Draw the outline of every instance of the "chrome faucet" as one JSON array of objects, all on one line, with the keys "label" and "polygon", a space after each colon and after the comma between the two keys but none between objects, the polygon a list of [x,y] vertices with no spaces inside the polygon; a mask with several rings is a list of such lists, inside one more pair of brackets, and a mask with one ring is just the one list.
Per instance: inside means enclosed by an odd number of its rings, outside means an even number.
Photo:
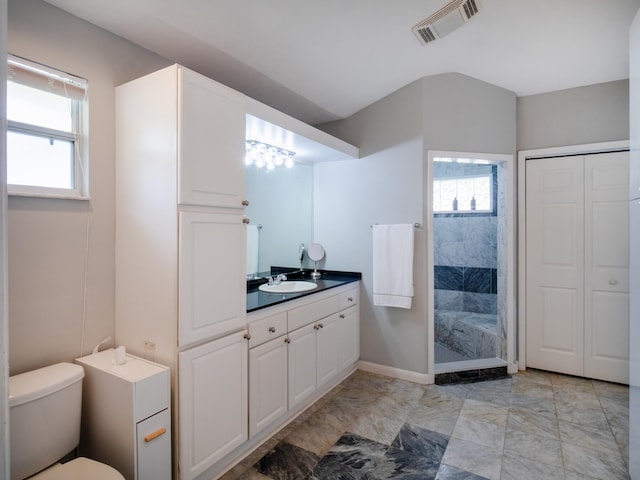
[{"label": "chrome faucet", "polygon": [[273,276],[269,276],[268,279],[268,285],[278,285],[287,280],[287,276],[284,274],[279,274],[274,278]]}]

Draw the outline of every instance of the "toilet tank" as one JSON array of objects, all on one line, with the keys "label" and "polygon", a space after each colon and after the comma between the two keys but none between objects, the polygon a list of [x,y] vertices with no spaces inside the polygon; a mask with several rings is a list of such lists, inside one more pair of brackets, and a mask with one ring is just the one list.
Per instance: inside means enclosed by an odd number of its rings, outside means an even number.
[{"label": "toilet tank", "polygon": [[11,458],[11,480],[21,480],[53,464],[76,448],[79,442],[81,414],[82,382],[84,371],[81,366],[69,363],[61,363],[13,376],[9,380],[10,434]]}]

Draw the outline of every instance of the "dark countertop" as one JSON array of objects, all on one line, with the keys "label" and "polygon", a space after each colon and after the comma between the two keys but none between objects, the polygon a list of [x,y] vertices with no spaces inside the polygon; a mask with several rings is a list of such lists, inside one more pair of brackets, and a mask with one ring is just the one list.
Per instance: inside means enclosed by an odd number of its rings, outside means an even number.
[{"label": "dark countertop", "polygon": [[[247,281],[247,297],[246,302],[247,313],[251,312],[295,299],[313,294],[350,283],[357,282],[361,279],[361,273],[355,272],[346,272],[318,270],[323,274],[318,280],[312,280],[310,276],[312,269],[306,269],[301,272],[299,269],[282,267],[272,267],[271,271],[258,276],[275,275],[279,273],[285,273],[288,280],[299,280],[310,281],[317,283],[318,287],[309,291],[297,293],[283,294],[278,294],[263,292],[258,289],[259,285],[267,282],[267,278],[261,278]],[[296,272],[291,274],[287,272]]]}]

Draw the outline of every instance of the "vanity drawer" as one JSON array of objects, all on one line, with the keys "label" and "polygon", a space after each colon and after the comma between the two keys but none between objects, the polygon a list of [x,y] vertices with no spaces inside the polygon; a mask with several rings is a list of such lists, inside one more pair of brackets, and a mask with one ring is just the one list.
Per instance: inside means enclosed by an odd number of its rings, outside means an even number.
[{"label": "vanity drawer", "polygon": [[355,288],[342,293],[338,297],[338,302],[339,310],[342,310],[358,304],[359,302],[359,288]]},{"label": "vanity drawer", "polygon": [[248,327],[251,337],[249,341],[249,349],[284,334],[287,332],[287,312],[283,312],[278,314],[274,315],[249,323]]},{"label": "vanity drawer", "polygon": [[338,296],[336,295],[331,297],[293,309],[288,312],[288,330],[292,331],[320,319],[328,316],[338,311]]}]

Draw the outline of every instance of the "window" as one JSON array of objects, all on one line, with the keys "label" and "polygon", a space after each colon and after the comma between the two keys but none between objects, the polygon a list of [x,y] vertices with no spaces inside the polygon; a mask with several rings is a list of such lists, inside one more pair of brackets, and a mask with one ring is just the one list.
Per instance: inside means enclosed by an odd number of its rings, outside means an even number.
[{"label": "window", "polygon": [[447,178],[435,179],[433,187],[434,191],[434,200],[433,205],[434,213],[444,213],[469,212],[488,213],[493,210],[492,199],[492,175],[481,175],[479,176],[470,176],[454,178]]},{"label": "window", "polygon": [[85,167],[82,161],[82,140],[87,138],[82,133],[83,119],[86,115],[87,104],[86,99],[87,82],[80,78],[13,56],[8,57],[7,108],[8,127],[7,132],[7,181],[9,194],[45,195],[50,196],[81,197],[86,195]]},{"label": "window", "polygon": [[434,171],[433,188],[433,210],[435,216],[497,216],[497,165],[483,160],[456,159],[435,157],[433,164]]}]

